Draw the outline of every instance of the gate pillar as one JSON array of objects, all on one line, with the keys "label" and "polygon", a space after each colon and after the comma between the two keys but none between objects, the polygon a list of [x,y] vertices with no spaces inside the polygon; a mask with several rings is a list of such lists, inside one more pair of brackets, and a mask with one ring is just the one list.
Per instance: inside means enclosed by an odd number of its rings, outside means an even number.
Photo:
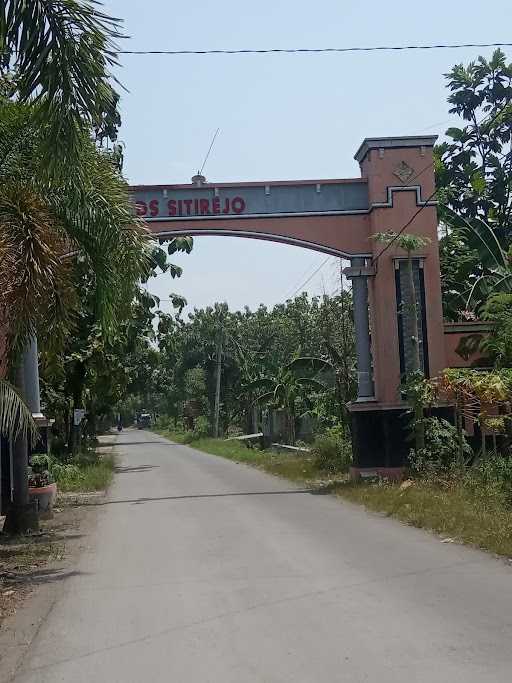
[{"label": "gate pillar", "polygon": [[352,281],[352,288],[354,319],[357,372],[357,402],[374,401],[374,390],[369,320],[368,286],[367,281],[368,275],[373,273],[373,269],[369,268],[364,257],[351,258],[351,267],[344,270],[345,276]]},{"label": "gate pillar", "polygon": [[[433,148],[437,137],[366,138],[355,156],[360,165],[362,177],[367,179],[369,204],[369,251],[372,255],[369,264],[375,273],[368,277],[369,321],[375,395],[372,402],[359,399],[351,405],[355,468],[360,471],[368,468],[391,477],[406,463],[410,445],[406,439],[407,420],[404,416],[406,408],[400,389],[401,378],[407,370],[404,333],[401,317],[402,297],[401,292],[402,266],[407,255],[394,244],[390,246],[374,239],[377,233],[401,231],[426,237],[431,241],[414,256],[419,297],[421,345],[425,375],[433,377],[445,368],[444,342],[435,192]],[[354,281],[354,307],[360,310],[355,298],[361,296],[357,277]]]}]

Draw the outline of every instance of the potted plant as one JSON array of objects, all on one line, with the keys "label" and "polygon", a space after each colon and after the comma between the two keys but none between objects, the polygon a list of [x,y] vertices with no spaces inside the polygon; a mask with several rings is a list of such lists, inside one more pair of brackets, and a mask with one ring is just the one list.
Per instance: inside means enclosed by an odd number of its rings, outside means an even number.
[{"label": "potted plant", "polygon": [[29,497],[32,502],[36,501],[39,515],[44,518],[51,518],[53,511],[53,507],[57,493],[57,486],[51,473],[51,465],[49,455],[33,455],[31,461],[31,466],[29,469]]}]

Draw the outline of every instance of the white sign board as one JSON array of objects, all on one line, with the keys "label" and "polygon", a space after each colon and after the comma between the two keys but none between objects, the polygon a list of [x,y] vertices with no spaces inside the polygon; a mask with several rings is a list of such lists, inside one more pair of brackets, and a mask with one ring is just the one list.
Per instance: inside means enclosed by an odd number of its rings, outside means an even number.
[{"label": "white sign board", "polygon": [[85,409],[74,409],[74,425],[76,426],[80,425],[80,424],[83,419],[85,415]]}]

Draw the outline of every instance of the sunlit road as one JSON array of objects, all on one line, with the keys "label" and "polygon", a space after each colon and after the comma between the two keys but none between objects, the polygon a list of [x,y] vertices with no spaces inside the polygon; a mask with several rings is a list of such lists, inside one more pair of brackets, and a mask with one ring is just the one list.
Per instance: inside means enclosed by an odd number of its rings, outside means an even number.
[{"label": "sunlit road", "polygon": [[72,576],[62,586],[60,597],[43,623],[15,680],[19,683],[267,683],[364,682],[387,683],[509,683],[512,679],[512,569],[506,563],[379,517],[326,496],[314,495],[261,472],[167,442],[149,432],[127,431],[120,436],[120,469],[106,504],[100,507],[97,529]]}]

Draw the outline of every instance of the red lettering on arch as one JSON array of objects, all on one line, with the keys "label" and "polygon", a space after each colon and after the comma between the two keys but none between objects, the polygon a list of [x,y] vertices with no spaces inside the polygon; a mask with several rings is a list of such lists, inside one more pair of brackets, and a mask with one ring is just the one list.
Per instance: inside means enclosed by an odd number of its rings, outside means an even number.
[{"label": "red lettering on arch", "polygon": [[141,201],[137,201],[135,205],[136,209],[136,212],[137,216],[143,216],[147,215],[147,206],[146,202]]},{"label": "red lettering on arch", "polygon": [[173,216],[177,215],[177,211],[176,200],[172,199],[168,201],[168,206],[169,216]]},{"label": "red lettering on arch", "polygon": [[149,209],[150,215],[151,217],[155,217],[159,215],[159,204],[158,200],[154,199],[149,202]]},{"label": "red lettering on arch", "polygon": [[201,215],[209,214],[209,200],[207,199],[200,199],[199,201],[200,207],[200,211]]},{"label": "red lettering on arch", "polygon": [[245,200],[241,197],[236,197],[232,199],[231,205],[232,211],[236,214],[240,214],[244,212],[246,205]]}]

